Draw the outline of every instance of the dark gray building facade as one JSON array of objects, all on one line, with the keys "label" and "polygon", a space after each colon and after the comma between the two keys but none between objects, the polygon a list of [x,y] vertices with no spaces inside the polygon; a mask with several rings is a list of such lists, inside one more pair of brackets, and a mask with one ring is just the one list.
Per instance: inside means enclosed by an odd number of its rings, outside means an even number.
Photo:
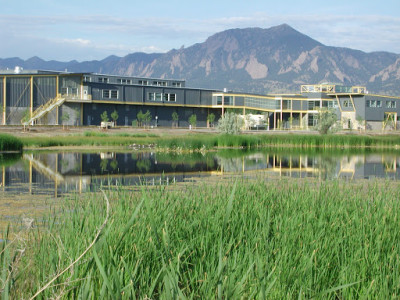
[{"label": "dark gray building facade", "polygon": [[[139,112],[149,112],[151,117],[150,126],[171,126],[188,127],[190,116],[196,115],[198,128],[209,126],[207,119],[212,112],[219,119],[228,108],[244,115],[249,111],[264,115],[269,129],[304,129],[313,128],[316,124],[318,111],[327,108],[335,110],[344,129],[387,130],[397,130],[400,119],[400,97],[393,97],[369,94],[365,87],[357,86],[345,86],[328,84],[302,85],[299,94],[260,95],[187,87],[185,80],[180,80],[109,75],[90,73],[74,73],[36,70],[30,71],[16,70],[0,71],[0,124],[5,125],[30,124],[100,126],[101,115],[105,110],[109,117],[115,110],[118,114],[117,126],[131,126],[136,123]],[[178,122],[172,121],[172,114],[178,115]]]}]

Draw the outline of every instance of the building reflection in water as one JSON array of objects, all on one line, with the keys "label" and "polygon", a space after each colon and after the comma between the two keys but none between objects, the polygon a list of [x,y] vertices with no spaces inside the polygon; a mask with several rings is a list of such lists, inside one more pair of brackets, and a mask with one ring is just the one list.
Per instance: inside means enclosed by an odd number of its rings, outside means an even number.
[{"label": "building reflection in water", "polygon": [[230,156],[229,152],[203,155],[199,154],[185,155],[168,154],[149,152],[117,153],[113,152],[93,153],[67,153],[38,153],[24,154],[22,159],[9,166],[2,166],[0,174],[0,189],[4,192],[12,193],[41,194],[52,194],[56,197],[69,192],[83,192],[90,191],[101,185],[116,184],[127,186],[136,186],[141,184],[156,185],[195,180],[202,177],[237,174],[245,173],[250,176],[254,174],[261,174],[267,178],[289,177],[294,178],[319,178],[325,180],[339,178],[348,179],[361,179],[386,178],[400,180],[400,157],[388,154],[351,155],[341,156],[292,154],[292,155],[257,153]]}]

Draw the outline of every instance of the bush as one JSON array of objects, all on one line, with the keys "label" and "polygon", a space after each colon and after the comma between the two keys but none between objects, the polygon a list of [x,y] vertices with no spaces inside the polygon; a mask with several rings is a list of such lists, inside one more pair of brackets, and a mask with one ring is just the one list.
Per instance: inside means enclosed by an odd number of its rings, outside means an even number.
[{"label": "bush", "polygon": [[218,129],[221,133],[228,134],[236,134],[240,133],[244,125],[244,120],[237,115],[233,113],[229,112],[226,112],[223,117],[220,118],[218,122]]},{"label": "bush", "polygon": [[323,109],[325,110],[320,110],[317,116],[317,124],[316,128],[319,132],[321,134],[327,134],[333,127],[337,122],[337,117],[336,113],[332,110],[328,109],[329,110]]}]

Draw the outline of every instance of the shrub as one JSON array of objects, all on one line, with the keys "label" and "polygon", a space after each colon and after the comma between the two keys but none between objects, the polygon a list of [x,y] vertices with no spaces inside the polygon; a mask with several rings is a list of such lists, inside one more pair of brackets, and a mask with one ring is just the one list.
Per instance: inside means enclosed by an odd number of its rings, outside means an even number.
[{"label": "shrub", "polygon": [[218,124],[218,129],[221,133],[228,134],[236,134],[240,133],[244,125],[244,123],[243,119],[239,117],[239,115],[229,112],[227,112],[219,119]]},{"label": "shrub", "polygon": [[333,127],[337,122],[337,117],[336,113],[332,110],[328,109],[329,110],[323,109],[318,112],[317,117],[317,123],[316,128],[319,132],[321,134],[327,134]]}]

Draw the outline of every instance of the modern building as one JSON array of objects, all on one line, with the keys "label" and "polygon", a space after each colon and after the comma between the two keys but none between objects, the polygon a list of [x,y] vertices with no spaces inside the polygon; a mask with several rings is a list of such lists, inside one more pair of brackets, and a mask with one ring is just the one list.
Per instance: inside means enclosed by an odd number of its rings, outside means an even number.
[{"label": "modern building", "polygon": [[[301,85],[299,94],[260,95],[235,92],[187,87],[184,80],[163,79],[108,75],[91,73],[76,73],[38,70],[28,71],[18,68],[14,70],[0,71],[0,123],[4,125],[30,124],[99,126],[101,122],[101,115],[105,110],[109,117],[114,110],[118,112],[117,126],[131,126],[136,123],[138,112],[150,112],[151,117],[150,126],[170,126],[189,127],[189,116],[196,114],[198,127],[206,127],[208,115],[212,113],[219,119],[227,109],[235,109],[239,114],[254,113],[266,115],[266,129],[309,129],[316,125],[318,110],[325,108],[330,108],[335,110],[345,129],[365,129],[370,130],[397,129],[397,123],[400,119],[400,97],[393,97],[369,94],[365,87],[357,86],[346,86],[331,84]],[[178,121],[173,121],[172,113],[178,116]]]}]

